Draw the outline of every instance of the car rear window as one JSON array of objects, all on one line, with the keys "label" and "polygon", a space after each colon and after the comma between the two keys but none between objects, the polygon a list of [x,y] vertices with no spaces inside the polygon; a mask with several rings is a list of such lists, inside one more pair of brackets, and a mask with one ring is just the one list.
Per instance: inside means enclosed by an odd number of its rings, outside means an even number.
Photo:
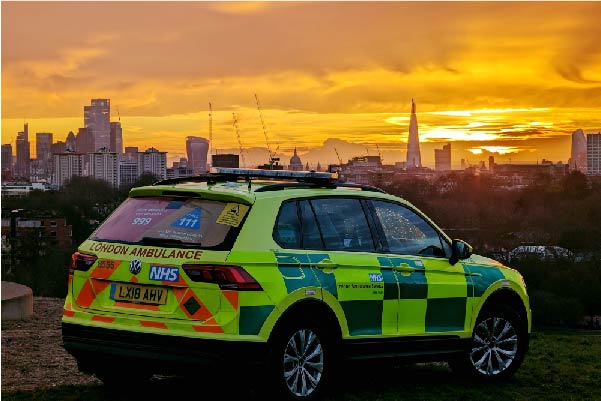
[{"label": "car rear window", "polygon": [[242,221],[249,207],[245,205],[207,200],[158,197],[149,197],[145,198],[129,198],[118,207],[96,231],[92,236],[92,240],[132,243],[161,246],[176,246],[180,245],[207,248],[218,247],[228,240],[234,233],[236,236]]}]

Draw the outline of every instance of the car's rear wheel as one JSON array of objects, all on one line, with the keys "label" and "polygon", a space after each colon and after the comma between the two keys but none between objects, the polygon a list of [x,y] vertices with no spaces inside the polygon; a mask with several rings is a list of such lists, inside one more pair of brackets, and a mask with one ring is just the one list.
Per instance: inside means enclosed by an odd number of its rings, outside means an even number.
[{"label": "car's rear wheel", "polygon": [[270,344],[270,367],[274,381],[277,386],[274,390],[280,395],[292,400],[314,400],[319,398],[333,382],[335,375],[337,356],[337,339],[328,333],[324,325],[314,321],[306,321],[285,324],[275,335]]},{"label": "car's rear wheel", "polygon": [[527,346],[527,331],[525,322],[515,311],[506,307],[496,306],[485,310],[479,316],[475,325],[470,346],[463,354],[448,362],[453,371],[469,376],[486,380],[505,379],[511,377],[522,363]]}]

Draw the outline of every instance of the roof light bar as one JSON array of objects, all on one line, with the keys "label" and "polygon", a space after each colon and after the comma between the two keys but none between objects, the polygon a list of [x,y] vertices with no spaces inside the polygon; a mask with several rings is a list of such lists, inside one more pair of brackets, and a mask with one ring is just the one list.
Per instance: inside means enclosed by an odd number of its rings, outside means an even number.
[{"label": "roof light bar", "polygon": [[274,178],[285,179],[308,180],[325,180],[334,182],[339,178],[337,173],[297,171],[285,170],[274,170],[252,169],[234,168],[214,167],[209,171],[213,174],[233,175],[241,177],[251,177]]}]

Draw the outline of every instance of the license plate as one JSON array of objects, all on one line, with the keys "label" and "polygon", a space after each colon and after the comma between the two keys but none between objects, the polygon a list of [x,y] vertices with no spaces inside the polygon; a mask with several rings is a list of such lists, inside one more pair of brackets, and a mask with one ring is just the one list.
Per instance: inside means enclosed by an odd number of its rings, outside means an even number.
[{"label": "license plate", "polygon": [[116,301],[122,301],[147,304],[162,305],[166,304],[168,290],[164,287],[156,286],[148,286],[125,283],[111,283],[111,289],[110,298]]}]

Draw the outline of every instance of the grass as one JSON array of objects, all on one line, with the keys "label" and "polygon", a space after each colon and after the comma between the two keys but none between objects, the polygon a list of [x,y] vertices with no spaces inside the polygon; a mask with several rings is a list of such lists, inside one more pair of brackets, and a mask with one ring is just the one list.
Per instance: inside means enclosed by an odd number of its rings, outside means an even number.
[{"label": "grass", "polygon": [[[511,380],[498,384],[483,384],[471,382],[453,375],[445,364],[416,364],[388,368],[371,366],[367,370],[352,369],[346,373],[343,383],[334,394],[326,397],[324,401],[358,401],[429,400],[442,401],[533,400],[559,401],[580,400],[601,400],[601,331],[555,329],[546,329],[532,333],[531,347],[522,366]],[[199,372],[195,379],[170,378],[159,380],[144,388],[130,389],[127,393],[110,391],[101,385],[73,386],[61,386],[50,388],[42,388],[29,392],[2,393],[2,400],[70,401],[74,400],[97,401],[142,401],[191,398],[210,400],[227,400],[262,399],[251,390],[245,377],[227,376],[213,377],[205,372]]]}]

